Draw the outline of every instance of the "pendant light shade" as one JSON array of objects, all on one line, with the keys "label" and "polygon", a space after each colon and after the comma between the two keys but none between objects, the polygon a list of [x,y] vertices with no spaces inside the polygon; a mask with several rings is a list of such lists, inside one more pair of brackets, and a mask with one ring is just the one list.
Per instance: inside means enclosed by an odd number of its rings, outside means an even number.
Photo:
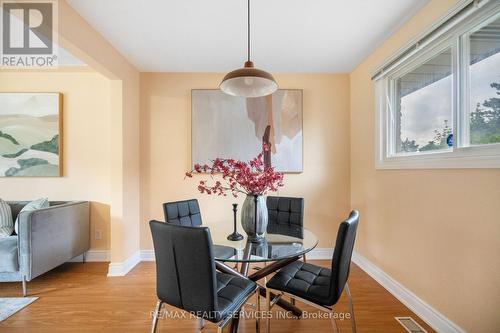
[{"label": "pendant light shade", "polygon": [[227,74],[222,81],[219,88],[225,93],[233,96],[256,97],[266,96],[275,92],[279,88],[273,76],[267,72],[253,67],[253,62],[247,61],[244,67],[233,71]]},{"label": "pendant light shade", "polygon": [[228,73],[223,79],[220,85],[220,89],[225,93],[233,96],[252,97],[259,97],[268,95],[273,93],[279,88],[273,76],[268,72],[255,68],[252,61],[250,61],[250,0],[247,0],[248,6],[248,21],[247,50],[248,58],[244,65],[244,67]]}]

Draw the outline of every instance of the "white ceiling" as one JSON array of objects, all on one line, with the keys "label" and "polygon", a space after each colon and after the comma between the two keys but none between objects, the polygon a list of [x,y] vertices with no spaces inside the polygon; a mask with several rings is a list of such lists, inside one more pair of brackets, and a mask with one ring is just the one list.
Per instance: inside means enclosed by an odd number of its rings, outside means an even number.
[{"label": "white ceiling", "polygon": [[[141,71],[162,72],[222,72],[241,67],[246,57],[246,0],[153,0],[142,1],[132,0],[68,0],[70,5],[132,63]],[[251,0],[252,46],[252,59],[257,67],[274,72],[349,72],[429,0]]]}]

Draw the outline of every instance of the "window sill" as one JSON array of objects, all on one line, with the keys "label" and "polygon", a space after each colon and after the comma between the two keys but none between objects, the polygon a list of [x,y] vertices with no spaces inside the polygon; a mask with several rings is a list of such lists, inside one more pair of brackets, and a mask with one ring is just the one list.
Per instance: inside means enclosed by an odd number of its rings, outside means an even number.
[{"label": "window sill", "polygon": [[428,153],[420,155],[411,155],[386,157],[377,160],[375,164],[376,169],[446,169],[469,168],[500,168],[500,145],[487,145],[479,147],[466,147],[457,149],[454,151],[449,151],[437,153]]}]

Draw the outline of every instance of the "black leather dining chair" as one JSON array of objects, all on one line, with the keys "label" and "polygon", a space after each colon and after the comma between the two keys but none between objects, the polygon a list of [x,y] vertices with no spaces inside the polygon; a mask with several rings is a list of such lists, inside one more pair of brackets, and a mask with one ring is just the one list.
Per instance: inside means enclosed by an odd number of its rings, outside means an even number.
[{"label": "black leather dining chair", "polygon": [[[251,280],[236,276],[222,273],[216,271],[212,246],[212,242],[209,229],[205,227],[198,227],[178,226],[173,224],[156,221],[150,221],[150,225],[156,258],[156,285],[158,301],[153,316],[151,332],[155,332],[160,311],[164,303],[189,312],[199,318],[202,324],[204,319],[217,324],[219,333],[232,317],[258,289],[257,285]],[[257,304],[259,304],[259,293],[257,293]],[[259,319],[256,326],[259,327]]]},{"label": "black leather dining chair", "polygon": [[[267,310],[270,311],[271,306],[276,302],[276,298],[271,300],[271,293],[276,294],[278,298],[284,295],[291,297],[325,311],[331,313],[331,319],[334,331],[339,332],[335,321],[333,307],[338,301],[343,291],[345,290],[349,303],[349,309],[351,316],[352,331],[356,333],[356,326],[351,295],[347,281],[348,281],[351,260],[359,219],[359,213],[353,210],[347,219],[340,224],[338,231],[331,267],[330,269],[310,264],[297,261],[292,263],[278,271],[266,284],[266,296]],[[270,319],[268,316],[267,323],[267,332],[270,332]]]},{"label": "black leather dining chair", "polygon": [[[304,198],[268,196],[266,200],[266,203],[268,211],[268,222],[267,233],[281,233],[282,230],[286,230],[288,235],[291,228],[296,227],[300,231],[303,226],[304,216]],[[306,257],[304,253],[303,257],[303,261],[306,262]]]},{"label": "black leather dining chair", "polygon": [[[202,226],[202,220],[201,213],[197,199],[189,199],[187,200],[163,203],[163,206],[165,221],[170,224],[183,226],[200,227]],[[221,245],[212,245],[217,258],[229,258],[235,255],[236,251],[233,247]]]}]

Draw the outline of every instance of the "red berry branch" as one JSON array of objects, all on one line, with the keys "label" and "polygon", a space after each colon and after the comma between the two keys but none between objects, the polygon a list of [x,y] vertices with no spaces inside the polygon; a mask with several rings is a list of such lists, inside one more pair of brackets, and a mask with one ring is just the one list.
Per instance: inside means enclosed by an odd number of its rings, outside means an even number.
[{"label": "red berry branch", "polygon": [[[269,151],[269,145],[263,144],[263,151],[256,157],[248,162],[231,159],[225,159],[217,158],[212,161],[211,165],[205,164],[204,165],[196,164],[193,170],[185,173],[186,177],[192,178],[194,173],[201,174],[209,174],[211,178],[210,184],[207,180],[199,180],[198,190],[209,195],[214,194],[226,196],[229,191],[235,198],[240,193],[251,195],[263,195],[270,191],[275,192],[280,187],[284,186],[283,180],[285,175],[281,172],[276,172],[272,166],[266,166],[263,160],[264,153]],[[217,176],[221,177],[222,182],[214,178]]]}]

